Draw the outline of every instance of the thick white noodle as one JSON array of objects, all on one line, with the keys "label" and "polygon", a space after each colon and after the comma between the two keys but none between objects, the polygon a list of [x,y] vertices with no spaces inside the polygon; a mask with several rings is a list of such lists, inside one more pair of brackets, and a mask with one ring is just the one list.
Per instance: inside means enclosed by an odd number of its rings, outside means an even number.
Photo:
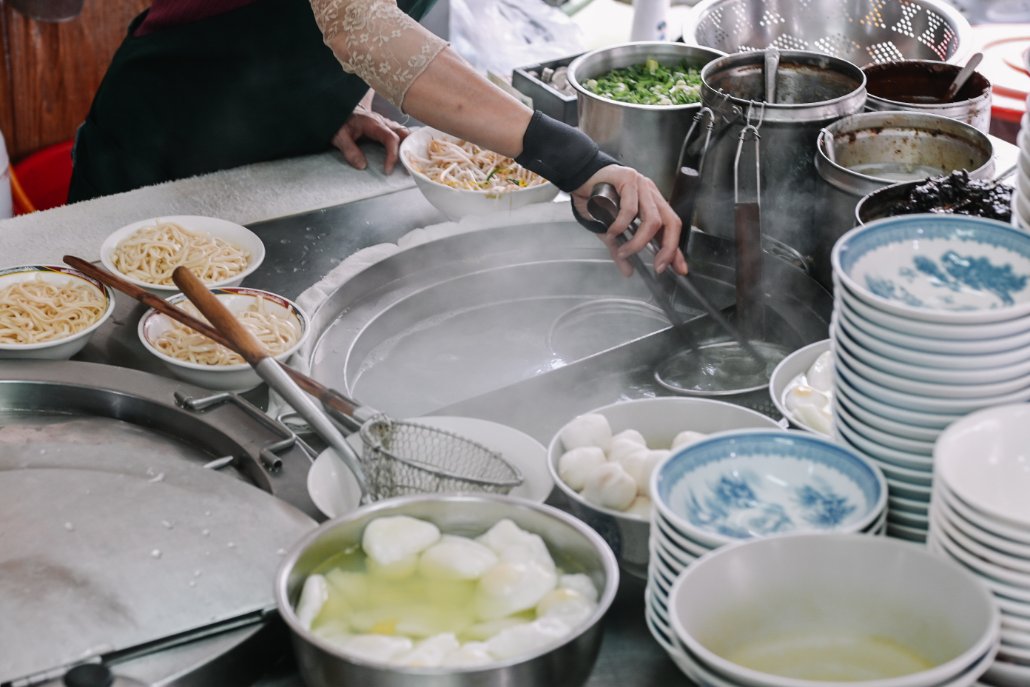
[{"label": "thick white noodle", "polygon": [[[220,366],[241,364],[245,362],[242,357],[183,324],[171,320],[171,326],[152,341],[153,345],[164,354],[175,359],[202,365]],[[244,310],[235,313],[238,320],[251,332],[270,354],[277,355],[285,351],[297,342],[301,334],[298,324],[292,317],[284,318],[275,313],[267,305],[266,299],[259,297]],[[190,302],[177,307],[202,320],[207,321]]]},{"label": "thick white noodle", "polygon": [[106,307],[106,300],[98,289],[77,279],[58,284],[37,278],[15,283],[0,289],[0,344],[30,344],[44,342],[68,337],[89,327],[101,317]]},{"label": "thick white noodle", "polygon": [[203,233],[188,230],[174,223],[164,222],[137,230],[118,244],[112,255],[112,263],[122,274],[146,283],[165,286],[173,284],[172,273],[177,266],[185,266],[203,282],[208,284],[232,278],[246,270],[249,263],[249,255],[247,251],[216,237]]}]

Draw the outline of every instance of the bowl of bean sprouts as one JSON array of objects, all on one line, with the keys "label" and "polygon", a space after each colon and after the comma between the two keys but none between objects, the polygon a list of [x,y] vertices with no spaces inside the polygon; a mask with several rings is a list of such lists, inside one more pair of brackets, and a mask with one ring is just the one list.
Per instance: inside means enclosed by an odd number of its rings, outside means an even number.
[{"label": "bowl of bean sprouts", "polygon": [[551,201],[558,193],[557,187],[538,175],[524,168],[512,159],[428,127],[423,127],[410,134],[403,142],[400,149],[400,160],[427,200],[450,219],[456,220],[469,215],[478,215],[509,211],[526,205]]},{"label": "bowl of bean sprouts", "polygon": [[[230,391],[243,391],[257,386],[261,381],[255,371],[237,354],[208,339],[203,335],[151,308],[141,317],[138,326],[138,335],[145,348],[162,362],[178,378],[205,388]],[[244,287],[221,287],[210,290],[257,339],[276,360],[285,361],[303,344],[309,330],[309,318],[295,303],[272,292]],[[206,320],[182,293],[166,299],[169,303],[202,320]]]},{"label": "bowl of bean sprouts", "polygon": [[84,347],[92,335],[112,314],[115,302],[113,291],[99,282],[73,269],[58,265],[23,265],[0,269],[0,359],[68,359]]},{"label": "bowl of bean sprouts", "polygon": [[245,227],[223,219],[201,216],[182,215],[151,218],[132,223],[115,231],[106,238],[101,247],[101,261],[106,269],[155,294],[163,297],[179,292],[170,275],[180,265],[187,266],[207,287],[235,286],[260,266],[265,256],[264,246],[259,237]]}]

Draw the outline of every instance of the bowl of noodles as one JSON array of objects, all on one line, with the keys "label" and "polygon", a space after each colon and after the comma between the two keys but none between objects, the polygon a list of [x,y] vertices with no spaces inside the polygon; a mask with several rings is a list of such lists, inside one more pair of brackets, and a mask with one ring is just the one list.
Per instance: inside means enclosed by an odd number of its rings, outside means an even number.
[{"label": "bowl of noodles", "polygon": [[[243,391],[262,383],[256,372],[237,354],[215,343],[196,331],[150,308],[139,320],[138,335],[145,348],[165,364],[176,377],[205,388],[228,391]],[[302,345],[309,331],[309,318],[295,303],[272,292],[242,287],[221,287],[210,290],[257,339],[276,360],[285,361]],[[166,299],[171,304],[202,320],[206,320],[182,293]]]},{"label": "bowl of noodles", "polygon": [[519,165],[512,159],[428,127],[423,127],[410,134],[401,144],[400,153],[401,161],[427,200],[450,219],[455,220],[470,215],[478,215],[511,210],[534,203],[549,202],[558,194],[558,188],[543,178]]},{"label": "bowl of noodles", "polygon": [[113,291],[99,282],[73,269],[57,265],[25,265],[0,269],[0,359],[22,358],[27,359],[67,359],[79,352],[88,342],[89,338],[112,314],[115,302]]},{"label": "bowl of noodles", "polygon": [[171,277],[173,269],[184,264],[208,287],[237,286],[262,263],[265,255],[264,245],[255,233],[240,225],[217,218],[184,215],[146,219],[120,228],[107,237],[101,247],[101,260],[104,267],[157,295],[166,296],[179,291]]}]

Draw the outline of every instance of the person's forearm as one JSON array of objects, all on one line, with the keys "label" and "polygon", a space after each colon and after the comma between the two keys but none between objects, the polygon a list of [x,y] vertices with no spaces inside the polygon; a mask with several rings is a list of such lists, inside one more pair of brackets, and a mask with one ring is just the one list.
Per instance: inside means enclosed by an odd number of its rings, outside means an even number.
[{"label": "person's forearm", "polygon": [[533,113],[530,109],[489,81],[473,69],[451,49],[447,48],[438,55],[409,87],[403,102],[404,111],[427,125],[440,129],[507,156],[516,157],[522,152],[523,137]]}]

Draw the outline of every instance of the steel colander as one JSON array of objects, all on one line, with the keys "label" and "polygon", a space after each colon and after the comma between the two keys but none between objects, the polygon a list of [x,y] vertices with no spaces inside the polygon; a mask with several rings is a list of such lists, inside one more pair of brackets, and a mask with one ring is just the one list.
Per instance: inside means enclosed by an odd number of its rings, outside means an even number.
[{"label": "steel colander", "polygon": [[411,494],[433,492],[467,492],[472,491],[505,494],[522,482],[522,474],[500,455],[476,442],[443,430],[416,423],[394,420],[382,414],[369,420],[360,429],[363,449],[360,461],[368,485],[369,497],[373,500]]},{"label": "steel colander", "polygon": [[730,53],[760,50],[773,47],[783,50],[801,50],[825,53],[851,62],[859,66],[908,59],[922,59],[957,62],[968,52],[972,28],[958,11],[941,0],[704,0],[692,9],[684,26],[684,41]]}]

